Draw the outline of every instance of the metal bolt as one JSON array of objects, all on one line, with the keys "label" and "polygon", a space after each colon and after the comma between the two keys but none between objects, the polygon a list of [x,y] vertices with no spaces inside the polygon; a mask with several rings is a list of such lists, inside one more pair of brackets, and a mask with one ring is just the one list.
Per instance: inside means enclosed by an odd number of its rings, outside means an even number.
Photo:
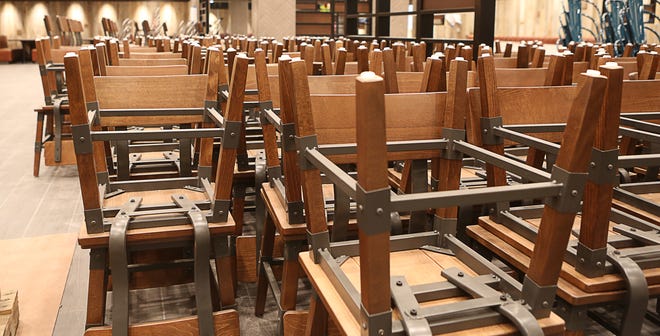
[{"label": "metal bolt", "polygon": [[363,207],[364,209],[363,205],[358,205],[358,209],[359,211],[363,211]]},{"label": "metal bolt", "polygon": [[631,233],[632,232],[635,232],[637,230],[634,228],[630,228]]},{"label": "metal bolt", "polygon": [[578,191],[576,190],[572,190],[571,193],[572,196],[574,197],[578,195]]},{"label": "metal bolt", "polygon": [[237,135],[236,134],[235,132],[231,132],[230,135],[231,136],[233,137]]},{"label": "metal bolt", "polygon": [[80,137],[79,140],[81,142],[85,142],[85,138],[84,137]]},{"label": "metal bolt", "polygon": [[416,309],[412,309],[411,308],[410,313],[412,316],[416,316],[417,314],[417,313]]},{"label": "metal bolt", "polygon": [[592,168],[596,167],[596,163],[592,161],[591,163],[590,161],[590,167]]},{"label": "metal bolt", "polygon": [[464,275],[464,273],[462,272],[458,272],[457,276],[458,274],[458,277],[463,277]]},{"label": "metal bolt", "polygon": [[495,211],[495,209],[494,208],[490,208],[489,211],[489,213],[493,214]]},{"label": "metal bolt", "polygon": [[217,211],[219,212],[217,213],[221,215],[224,214],[224,211],[220,210],[221,211]]},{"label": "metal bolt", "polygon": [[561,309],[563,312],[566,312],[567,310],[568,309],[564,306],[562,306]]},{"label": "metal bolt", "polygon": [[183,200],[184,198],[184,196],[179,196],[179,199]]},{"label": "metal bolt", "polygon": [[93,225],[95,225],[97,222],[94,220],[92,220],[91,223]]},{"label": "metal bolt", "polygon": [[382,208],[378,208],[377,207],[376,212],[378,215],[382,215],[383,213],[384,212]]},{"label": "metal bolt", "polygon": [[613,254],[618,255],[620,254],[620,251],[619,250],[615,250],[614,249]]},{"label": "metal bolt", "polygon": [[398,286],[402,286],[403,285],[402,281],[397,281],[396,284]]},{"label": "metal bolt", "polygon": [[493,274],[490,276],[494,279],[497,279],[497,276],[494,274]]},{"label": "metal bolt", "polygon": [[379,335],[381,336],[385,334],[384,330],[383,329],[379,329],[378,334]]},{"label": "metal bolt", "polygon": [[542,303],[542,307],[547,308],[551,307],[550,306],[550,303],[547,301],[543,301]]},{"label": "metal bolt", "polygon": [[122,211],[121,213],[120,211],[120,215],[126,215],[126,212]]},{"label": "metal bolt", "polygon": [[196,207],[192,206],[194,207],[191,207],[191,210],[194,210],[192,211],[196,210]]},{"label": "metal bolt", "polygon": [[135,199],[130,199],[130,202],[133,203],[135,202]]},{"label": "metal bolt", "polygon": [[288,138],[290,139],[294,139],[294,135],[289,135]]},{"label": "metal bolt", "polygon": [[362,328],[365,329],[367,329],[367,325],[364,321],[362,324]]},{"label": "metal bolt", "polygon": [[483,129],[483,133],[486,134],[488,133],[488,129]]},{"label": "metal bolt", "polygon": [[596,266],[598,267],[602,267],[603,263],[602,265],[602,262],[598,261],[597,263],[596,261]]},{"label": "metal bolt", "polygon": [[584,258],[580,258],[579,261],[581,263],[585,263],[585,259]]},{"label": "metal bolt", "polygon": [[507,296],[504,294],[503,293],[500,297],[500,300],[505,301],[507,300]]},{"label": "metal bolt", "polygon": [[608,164],[607,169],[609,170],[613,170],[614,166],[612,164]]}]

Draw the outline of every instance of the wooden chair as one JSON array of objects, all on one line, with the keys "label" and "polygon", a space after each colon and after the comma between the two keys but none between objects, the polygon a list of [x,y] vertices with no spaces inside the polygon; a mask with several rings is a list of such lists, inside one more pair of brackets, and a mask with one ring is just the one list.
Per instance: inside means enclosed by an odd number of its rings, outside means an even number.
[{"label": "wooden chair", "polygon": [[42,149],[44,149],[45,166],[75,165],[75,158],[73,150],[73,144],[70,138],[70,129],[68,123],[68,116],[69,110],[62,65],[53,63],[52,51],[49,38],[36,39],[37,61],[40,73],[45,104],[41,108],[35,109],[37,116],[34,153],[33,172],[34,177],[39,176]]},{"label": "wooden chair", "polygon": [[[584,316],[589,308],[607,303],[623,301],[628,309],[623,319],[622,334],[639,334],[649,293],[657,295],[658,290],[654,274],[659,271],[651,265],[636,265],[635,258],[649,258],[654,254],[649,252],[650,246],[637,251],[633,248],[625,252],[627,247],[648,245],[649,241],[632,243],[638,238],[628,235],[625,228],[634,225],[633,231],[652,232],[654,225],[610,209],[612,203],[613,187],[616,183],[617,147],[618,126],[622,100],[624,68],[608,64],[599,69],[609,78],[592,154],[584,153],[590,161],[589,179],[586,183],[581,216],[568,226],[574,230],[579,230],[579,241],[571,240],[568,245],[567,256],[564,262],[557,266],[557,272],[561,272],[558,288],[559,303],[555,311],[566,320],[568,330],[578,335],[585,326]],[[567,103],[558,104],[559,96],[571,97],[576,95],[574,87],[540,88],[494,88],[495,77],[489,82],[480,86],[481,105],[476,97],[477,91],[472,91],[472,124],[476,124],[477,119],[495,118],[507,125],[496,130],[487,126],[475,127],[471,138],[475,143],[502,154],[502,142],[481,135],[490,134],[509,140],[521,141],[531,147],[546,148],[549,153],[556,152],[558,146],[547,142],[558,135],[551,135],[548,126],[571,117],[558,113],[567,108]],[[501,205],[492,209],[491,216],[479,218],[479,226],[468,226],[468,234],[503,260],[529,275],[534,267],[531,258],[544,248],[539,246],[541,236],[538,222],[542,205],[515,207]],[[501,186],[507,183],[503,171],[490,167],[488,173],[489,186]],[[543,101],[553,101],[552,111],[546,109],[530,115],[529,110],[539,106],[549,105]],[[544,140],[534,140],[528,135],[519,132],[533,133],[543,136]],[[637,279],[625,287],[624,279]],[[625,269],[625,277],[618,274],[617,269]],[[484,92],[491,92],[484,105]],[[613,254],[613,246],[623,252]],[[533,124],[545,124],[535,130]],[[614,226],[610,221],[620,223]],[[515,96],[515,100],[506,99]],[[527,125],[514,126],[523,123]]]},{"label": "wooden chair", "polygon": [[[91,252],[86,335],[125,335],[142,332],[160,334],[184,329],[196,334],[239,335],[238,314],[233,310],[213,311],[234,305],[233,262],[228,237],[234,233],[234,222],[229,210],[233,166],[235,162],[236,125],[241,121],[247,59],[237,58],[229,99],[226,103],[217,101],[217,82],[222,62],[218,50],[209,49],[210,74],[191,77],[174,76],[162,80],[183,89],[200,88],[206,93],[208,105],[196,113],[184,117],[205,124],[201,129],[163,130],[148,132],[124,131],[101,131],[102,126],[116,123],[111,116],[105,116],[98,107],[104,98],[99,95],[105,82],[97,80],[114,77],[93,77],[90,53],[87,49],[80,51],[80,57],[73,55],[64,57],[69,86],[73,129],[85,217],[79,238],[81,247]],[[131,272],[149,270],[151,266],[131,266],[144,250],[155,250],[159,252],[168,247],[188,246],[193,243],[194,257],[191,261],[180,254],[170,254],[174,261],[193,268],[197,303],[197,316],[129,326],[128,299]],[[224,136],[217,170],[203,169],[200,176],[150,181],[111,182],[107,178],[103,141],[130,138],[153,139],[202,137],[201,167],[211,167],[212,153],[211,138],[220,133]],[[156,274],[142,285],[160,286],[185,279],[185,273],[170,270],[166,273]],[[113,327],[103,326],[108,276],[112,270]],[[215,283],[208,262],[212,257],[215,261],[219,288]],[[137,117],[130,123],[137,124],[158,117],[154,115]]]},{"label": "wooden chair", "polygon": [[[297,101],[298,138],[318,137],[318,145],[312,141],[300,143],[305,206],[312,251],[300,254],[300,261],[317,293],[312,297],[306,335],[322,333],[329,315],[344,334],[387,335],[400,332],[434,334],[458,331],[491,335],[513,333],[516,327],[523,334],[563,334],[563,321],[550,313],[561,260],[547,253],[534,254],[534,269],[521,284],[476,254],[443,229],[442,221],[438,221],[437,231],[390,237],[387,216],[390,211],[451,207],[486,202],[500,202],[521,197],[517,186],[493,189],[455,190],[449,182],[444,190],[427,194],[391,195],[387,179],[387,162],[395,148],[385,138],[392,139],[392,127],[401,127],[391,122],[392,98],[384,96],[384,81],[374,76],[362,76],[357,79],[356,124],[372,127],[357,127],[358,182],[336,172],[320,153],[323,136],[313,127],[326,123],[322,116],[303,108],[309,99],[299,65],[293,62],[293,72],[302,101]],[[574,131],[564,141],[557,167],[576,174],[587,170],[587,158],[574,154],[587,152],[595,130],[593,123],[597,119],[606,80],[603,76],[589,76],[580,85],[580,94],[573,105],[568,127]],[[329,243],[320,195],[319,168],[348,191],[358,204],[359,242]],[[450,78],[442,127],[447,146],[441,159],[456,160],[462,153],[481,156],[475,147],[464,142],[457,127],[462,121],[460,111],[466,104],[467,63],[455,61],[450,68]],[[545,207],[539,240],[549,251],[566,244],[575,211],[564,212],[555,204]],[[560,202],[559,190],[550,190],[567,188],[567,182],[550,181],[548,174],[517,165],[511,169],[520,172],[527,171],[538,177],[539,184],[526,190],[550,196]],[[494,315],[501,313],[505,318],[485,322],[486,315],[478,314],[478,307],[483,307],[487,299]],[[497,291],[477,280],[480,276],[500,282]],[[459,180],[458,170],[453,173],[443,172],[449,181]],[[521,307],[515,316],[506,312],[516,306]],[[489,161],[502,163],[497,156],[487,155]],[[397,152],[398,157],[414,156],[407,152]],[[409,129],[399,140],[408,139],[411,133]],[[427,114],[414,116],[415,119],[429,118]],[[338,262],[336,258],[340,255],[349,256]],[[529,306],[522,309],[521,298]],[[425,245],[440,247],[419,249]],[[425,242],[414,240],[429,237]],[[353,119],[347,114],[342,120]],[[490,64],[493,69],[492,57],[488,57]],[[482,60],[479,69],[484,72]],[[415,100],[409,96],[408,104]],[[406,116],[413,118],[411,110]]]}]

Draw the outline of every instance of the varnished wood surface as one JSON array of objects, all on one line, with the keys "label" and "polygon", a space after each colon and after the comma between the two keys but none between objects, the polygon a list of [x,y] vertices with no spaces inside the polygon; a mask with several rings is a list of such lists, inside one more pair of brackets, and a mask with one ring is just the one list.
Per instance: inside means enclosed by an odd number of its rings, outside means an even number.
[{"label": "varnished wood surface", "polygon": [[[526,272],[529,266],[530,261],[530,257],[519,250],[493,234],[481,226],[476,225],[467,227],[467,234],[476,240],[490,250],[522,272]],[[565,300],[572,305],[588,305],[606,302],[616,302],[624,299],[626,294],[624,290],[603,291],[591,293],[582,290],[568,281],[560,277],[558,281],[558,296]],[[651,296],[660,294],[660,285],[656,284],[649,287]]]},{"label": "varnished wood surface", "polygon": [[76,165],[76,160],[74,148],[72,140],[62,139],[61,159],[59,163],[55,161],[55,145],[54,141],[48,141],[44,143],[44,151],[45,165],[48,166],[75,165]]},{"label": "varnished wood surface", "polygon": [[207,75],[188,75],[184,76],[101,76],[94,79],[100,109],[145,108],[182,108],[203,107],[207,83]]},{"label": "varnished wood surface", "polygon": [[[198,325],[198,321],[196,317],[189,317],[170,320],[137,324],[129,326],[129,336],[170,335],[193,336],[199,335]],[[216,335],[236,336],[240,335],[238,311],[233,310],[226,310],[213,313],[214,331]],[[91,328],[85,331],[85,336],[112,336],[112,327],[97,327]]]},{"label": "varnished wood surface", "polygon": [[153,76],[176,75],[187,75],[187,70],[186,66],[182,65],[164,65],[162,66],[110,66],[106,67],[106,72],[108,76]]},{"label": "varnished wood surface", "polygon": [[[594,278],[590,278],[576,271],[574,267],[564,261],[561,270],[561,277],[575,286],[586,292],[593,293],[623,289],[625,285],[624,280],[620,274],[610,274]],[[531,257],[534,246],[534,244],[502,225],[495,222],[488,217],[479,217],[479,225],[485,229],[491,234],[497,237],[518,250],[526,256]],[[646,269],[644,273],[649,284],[660,284],[660,269]],[[573,230],[579,229],[580,225],[581,217],[577,217],[573,224]],[[526,221],[532,225],[538,228],[540,220],[536,219]],[[619,236],[620,235],[609,230],[609,237]],[[574,238],[572,243],[577,244]]]},{"label": "varnished wood surface", "polygon": [[118,59],[118,66],[157,66],[178,65],[187,65],[186,59],[178,58],[173,58],[169,59]]},{"label": "varnished wood surface", "polygon": [[[390,254],[391,274],[404,275],[409,285],[417,285],[442,281],[446,281],[440,274],[443,269],[451,267],[459,267],[465,273],[469,275],[475,275],[468,267],[453,257],[420,250],[397,252]],[[331,318],[336,323],[342,335],[356,335],[360,333],[361,328],[357,319],[352,315],[331,283],[328,277],[318,264],[314,264],[308,252],[302,252],[299,256],[300,263],[310,279],[316,291],[319,295],[327,308]],[[513,335],[517,333],[514,327],[507,324],[486,327],[468,330],[470,335]],[[353,257],[344,262],[341,267],[357,290],[360,291],[359,278],[359,257]],[[539,321],[545,333],[549,335],[561,334],[564,329],[563,320],[553,314],[549,317]],[[465,300],[465,296],[444,300],[446,302]],[[398,311],[394,310],[393,318],[397,318]],[[425,272],[418,272],[423,268]]]}]

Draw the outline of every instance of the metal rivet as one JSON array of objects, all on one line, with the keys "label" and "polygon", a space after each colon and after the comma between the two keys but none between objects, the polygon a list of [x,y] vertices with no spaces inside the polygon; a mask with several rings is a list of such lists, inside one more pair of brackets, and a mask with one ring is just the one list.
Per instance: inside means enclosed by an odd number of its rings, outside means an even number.
[{"label": "metal rivet", "polygon": [[574,197],[578,195],[578,191],[576,190],[572,190],[571,193],[572,196]]},{"label": "metal rivet", "polygon": [[416,309],[412,309],[411,308],[410,313],[412,316],[416,316],[417,314],[417,313]]},{"label": "metal rivet", "polygon": [[379,335],[381,336],[385,334],[384,330],[383,329],[379,329],[378,334]]},{"label": "metal rivet", "polygon": [[84,137],[80,137],[79,140],[81,142],[85,142],[85,138]]},{"label": "metal rivet", "polygon": [[364,321],[362,324],[362,328],[365,329],[367,329],[367,325]]},{"label": "metal rivet", "polygon": [[596,163],[592,161],[591,163],[590,161],[590,167],[594,168],[595,166],[596,168]]},{"label": "metal rivet", "polygon": [[231,132],[230,135],[231,136],[233,137],[237,135],[236,134],[235,132]]},{"label": "metal rivet", "polygon": [[500,297],[500,300],[505,301],[507,300],[507,296],[504,294],[503,293]]},{"label": "metal rivet", "polygon": [[490,208],[489,211],[489,213],[493,214],[494,212],[495,214],[495,209],[494,208]]},{"label": "metal rivet", "polygon": [[183,200],[184,198],[184,196],[179,196],[179,199]]},{"label": "metal rivet", "polygon": [[359,211],[363,211],[363,207],[364,209],[363,205],[358,205],[358,209]]},{"label": "metal rivet", "polygon": [[488,129],[483,129],[483,133],[486,134],[488,133]]},{"label": "metal rivet", "polygon": [[598,267],[602,267],[603,263],[602,265],[602,262],[598,261],[597,263],[596,261],[596,266]]},{"label": "metal rivet", "polygon": [[630,231],[634,232],[637,230],[634,228],[630,228]]},{"label": "metal rivet", "polygon": [[398,286],[402,286],[403,285],[402,281],[397,281],[396,284]]},{"label": "metal rivet", "polygon": [[457,276],[458,274],[458,277],[463,277],[464,275],[464,273],[462,272],[458,272]]},{"label": "metal rivet", "polygon": [[97,222],[94,220],[92,220],[91,223],[93,225],[95,225]]},{"label": "metal rivet", "polygon": [[585,259],[584,258],[580,258],[579,261],[581,263],[585,263]]},{"label": "metal rivet", "polygon": [[126,212],[122,211],[121,213],[120,211],[120,215],[126,215]]},{"label": "metal rivet", "polygon": [[613,254],[618,255],[620,254],[620,251],[619,250],[615,250],[614,249]]},{"label": "metal rivet", "polygon": [[221,215],[224,214],[224,211],[220,210],[221,211],[217,211],[219,212],[217,213]]},{"label": "metal rivet", "polygon": [[376,212],[378,215],[382,215],[383,213],[384,212],[382,208],[377,208]]},{"label": "metal rivet", "polygon": [[497,279],[498,278],[497,275],[493,274],[490,276],[494,279]]},{"label": "metal rivet", "polygon": [[547,308],[551,307],[550,306],[550,303],[547,301],[543,301],[542,303],[542,307]]},{"label": "metal rivet", "polygon": [[133,203],[135,202],[135,199],[130,199],[130,202]]},{"label": "metal rivet", "polygon": [[608,164],[607,169],[609,170],[613,170],[614,166],[612,164]]}]

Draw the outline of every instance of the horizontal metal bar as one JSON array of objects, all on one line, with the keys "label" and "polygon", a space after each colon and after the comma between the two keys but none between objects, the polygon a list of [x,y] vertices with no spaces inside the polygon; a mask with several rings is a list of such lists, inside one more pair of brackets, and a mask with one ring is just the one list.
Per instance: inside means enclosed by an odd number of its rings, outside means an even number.
[{"label": "horizontal metal bar", "polygon": [[635,113],[623,113],[622,112],[621,117],[638,119],[639,120],[651,120],[660,119],[660,112],[637,112]]},{"label": "horizontal metal bar", "polygon": [[[428,140],[395,141],[386,142],[387,152],[423,151],[426,150],[441,150],[447,147],[447,139],[432,139]],[[336,155],[355,154],[357,149],[356,143],[351,143],[349,144],[326,144],[318,146],[318,151],[327,156]]]},{"label": "horizontal metal bar", "polygon": [[[425,246],[436,246],[439,237],[437,232],[421,232],[423,233],[406,234],[391,236],[390,239],[390,251],[392,252],[416,249]],[[348,256],[350,257],[359,255],[359,240],[350,240],[346,241],[332,242],[330,246],[330,251],[333,256]]]},{"label": "horizontal metal bar", "polygon": [[660,206],[656,203],[647,199],[640,197],[634,193],[624,189],[620,188],[614,188],[614,193],[613,195],[615,199],[622,201],[641,210],[649,212],[656,216],[660,216]]},{"label": "horizontal metal bar", "polygon": [[557,133],[565,131],[566,123],[550,123],[548,124],[528,124],[506,125],[502,126],[508,130],[509,130],[521,133]]},{"label": "horizontal metal bar", "polygon": [[223,126],[224,124],[224,118],[216,109],[211,107],[206,109],[206,114],[215,124],[219,126]]},{"label": "horizontal metal bar", "polygon": [[205,112],[203,106],[198,108],[179,108],[157,109],[100,109],[100,117],[131,116],[163,116],[186,115],[201,115]]},{"label": "horizontal metal bar", "polygon": [[[450,282],[446,281],[441,282],[436,282],[410,286],[418,302],[423,302],[447,299],[447,298],[464,296],[464,291],[460,289]],[[482,275],[475,277],[485,284],[493,287],[500,283],[499,277],[490,275]]]},{"label": "horizontal metal bar", "polygon": [[633,155],[619,156],[617,166],[620,168],[631,168],[641,166],[660,166],[660,154],[641,154],[639,155]]},{"label": "horizontal metal bar", "polygon": [[133,144],[129,145],[130,152],[133,153],[158,152],[161,151],[173,151],[179,148],[179,143],[151,143],[149,144]]},{"label": "horizontal metal bar", "polygon": [[638,120],[622,116],[620,118],[620,124],[626,126],[633,127],[636,129],[642,130],[648,132],[656,133],[660,133],[660,125],[653,123],[645,121]]},{"label": "horizontal metal bar", "polygon": [[623,136],[627,136],[632,138],[651,142],[656,143],[660,143],[660,135],[645,131],[623,127],[619,127],[619,134]]},{"label": "horizontal metal bar", "polygon": [[219,137],[223,135],[224,129],[220,128],[205,128],[201,129],[189,129],[167,130],[154,130],[132,131],[98,131],[92,132],[92,137],[93,141],[105,141],[128,140],[155,140],[191,138],[202,138]]},{"label": "horizontal metal bar", "polygon": [[526,199],[540,198],[557,196],[562,188],[562,184],[549,182],[534,183],[508,186],[492,187],[477,189],[442,191],[412,194],[396,195],[392,197],[391,203],[393,211],[408,211],[421,210],[431,208],[446,208],[456,206],[462,206],[483,204],[497,202],[505,202]]},{"label": "horizontal metal bar", "polygon": [[651,181],[647,182],[640,182],[621,184],[620,183],[619,188],[623,189],[630,192],[638,194],[651,193],[655,193],[660,192],[660,181]]},{"label": "horizontal metal bar", "polygon": [[540,150],[544,152],[554,154],[558,153],[560,146],[557,144],[538,138],[522,133],[505,128],[501,127],[495,127],[493,131],[495,135],[505,138],[509,140],[515,141]]},{"label": "horizontal metal bar", "polygon": [[327,248],[319,251],[320,257],[320,266],[326,274],[344,302],[347,306],[355,319],[360,319],[360,295],[356,288],[352,284],[332,255],[328,252]]},{"label": "horizontal metal bar", "polygon": [[550,181],[551,174],[547,172],[509,158],[507,158],[479,147],[463,141],[455,141],[455,148],[463,153],[488,163],[495,165],[522,177],[532,182]]},{"label": "horizontal metal bar", "polygon": [[110,182],[111,190],[122,189],[126,191],[145,191],[152,190],[175,189],[179,189],[189,185],[197,185],[197,177],[179,177],[181,178],[161,179],[138,180],[132,181],[124,181]]},{"label": "horizontal metal bar", "polygon": [[282,133],[282,123],[281,118],[277,115],[273,109],[264,109],[263,111],[262,109],[262,114],[268,121],[268,122],[276,128],[278,132]]},{"label": "horizontal metal bar", "polygon": [[306,149],[305,156],[313,165],[326,174],[326,177],[330,180],[341,190],[347,195],[355,200],[356,194],[357,181],[354,179],[347,173],[331,161],[325,156],[315,149]]}]

